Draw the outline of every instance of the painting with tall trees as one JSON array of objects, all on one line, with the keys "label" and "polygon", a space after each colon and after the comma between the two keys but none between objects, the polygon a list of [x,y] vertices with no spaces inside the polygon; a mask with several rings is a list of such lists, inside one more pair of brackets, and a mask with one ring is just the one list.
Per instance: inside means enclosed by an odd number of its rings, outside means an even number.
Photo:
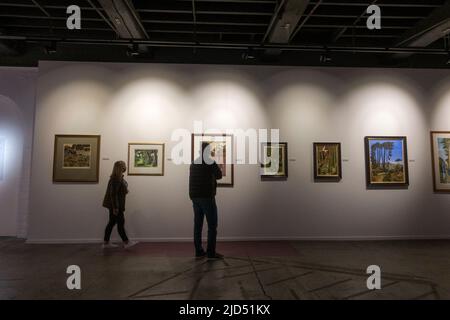
[{"label": "painting with tall trees", "polygon": [[365,137],[367,182],[368,186],[407,186],[409,182],[408,175],[407,148],[406,137]]},{"label": "painting with tall trees", "polygon": [[342,178],[341,159],[341,147],[340,143],[333,143],[319,142],[313,144],[314,160],[314,179],[320,181],[338,181]]},{"label": "painting with tall trees", "polygon": [[450,132],[440,131],[432,131],[431,134],[432,158],[433,175],[434,189],[437,192],[450,192],[450,158],[449,154],[450,152]]}]

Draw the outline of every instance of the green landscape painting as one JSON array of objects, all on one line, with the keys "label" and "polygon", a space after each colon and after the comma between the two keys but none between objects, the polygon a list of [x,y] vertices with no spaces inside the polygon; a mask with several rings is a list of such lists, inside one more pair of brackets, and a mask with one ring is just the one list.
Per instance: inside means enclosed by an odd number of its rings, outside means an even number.
[{"label": "green landscape painting", "polygon": [[158,150],[154,149],[136,149],[135,151],[134,164],[135,167],[142,167],[146,168],[153,167],[157,167],[158,165]]}]

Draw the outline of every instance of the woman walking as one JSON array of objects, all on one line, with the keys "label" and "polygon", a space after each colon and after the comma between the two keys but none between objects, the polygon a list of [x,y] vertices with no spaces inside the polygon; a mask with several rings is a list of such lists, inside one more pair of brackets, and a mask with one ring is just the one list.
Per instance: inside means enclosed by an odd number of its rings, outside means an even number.
[{"label": "woman walking", "polygon": [[103,206],[109,209],[109,221],[105,230],[103,248],[114,248],[118,246],[110,242],[110,238],[113,227],[117,224],[118,232],[123,242],[124,248],[129,248],[137,244],[137,241],[130,241],[127,236],[124,226],[125,224],[125,220],[124,216],[126,195],[128,194],[128,185],[123,175],[126,170],[126,164],[122,161],[115,162],[104,199]]}]

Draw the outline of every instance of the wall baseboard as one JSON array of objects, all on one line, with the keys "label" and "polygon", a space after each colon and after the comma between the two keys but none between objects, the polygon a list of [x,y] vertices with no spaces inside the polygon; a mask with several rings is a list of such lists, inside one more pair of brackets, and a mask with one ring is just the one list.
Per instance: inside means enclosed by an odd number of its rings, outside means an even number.
[{"label": "wall baseboard", "polygon": [[[450,240],[450,235],[405,235],[403,236],[332,236],[322,237],[318,236],[292,237],[218,237],[218,241],[228,242],[237,241],[384,241],[407,240]],[[26,244],[78,244],[101,243],[103,239],[99,238],[93,239],[27,239]],[[136,240],[142,242],[193,242],[192,238],[181,237],[179,238],[131,238],[132,240]],[[113,242],[119,242],[121,239],[112,239]]]}]

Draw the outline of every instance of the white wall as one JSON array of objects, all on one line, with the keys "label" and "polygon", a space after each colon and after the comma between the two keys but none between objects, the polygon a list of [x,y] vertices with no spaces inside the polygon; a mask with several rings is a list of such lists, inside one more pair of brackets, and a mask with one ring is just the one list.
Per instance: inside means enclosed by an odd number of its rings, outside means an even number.
[{"label": "white wall", "polygon": [[[101,239],[107,216],[101,202],[112,165],[115,160],[127,159],[127,142],[166,142],[166,159],[175,143],[170,140],[172,131],[177,128],[193,129],[193,120],[203,120],[206,128],[281,128],[281,140],[289,143],[289,177],[287,181],[260,181],[258,165],[235,165],[235,188],[222,188],[218,190],[219,220],[219,237],[224,239],[324,239],[433,238],[450,237],[450,195],[434,194],[432,184],[429,130],[450,130],[450,75],[448,70],[359,69],[241,66],[73,63],[43,62],[39,69],[35,126],[29,242],[96,241]],[[128,232],[134,238],[150,240],[189,240],[192,232],[192,210],[188,195],[188,165],[177,166],[167,159],[164,177],[127,177],[131,189],[126,214]],[[365,135],[405,135],[408,139],[410,186],[405,190],[367,190],[365,185],[364,146]],[[55,134],[100,134],[102,138],[100,184],[52,184],[53,143]],[[313,141],[341,141],[343,149],[343,180],[338,183],[313,183],[312,145]]]},{"label": "white wall", "polygon": [[0,70],[0,139],[4,141],[5,148],[2,159],[0,153],[0,159],[3,163],[3,179],[0,178],[0,236],[13,236],[26,237],[28,211],[32,140],[35,99],[35,86],[37,74],[37,68],[2,68]]}]

